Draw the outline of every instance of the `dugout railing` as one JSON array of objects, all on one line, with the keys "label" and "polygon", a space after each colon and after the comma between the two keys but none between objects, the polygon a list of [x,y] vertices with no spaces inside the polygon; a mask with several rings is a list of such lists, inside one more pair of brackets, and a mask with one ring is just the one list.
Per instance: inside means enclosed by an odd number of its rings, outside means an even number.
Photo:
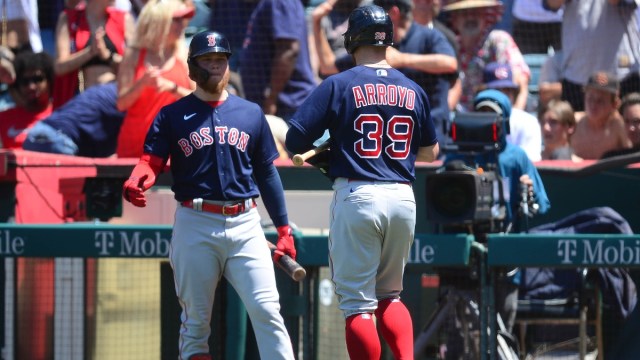
[{"label": "dugout railing", "polygon": [[[161,359],[175,359],[177,355],[178,318],[179,312],[170,269],[166,261],[171,232],[170,226],[121,226],[97,223],[53,225],[0,224],[0,256],[4,260],[1,310],[4,325],[0,334],[3,359],[103,359],[109,357],[96,353],[96,305],[109,300],[94,297],[101,281],[96,262],[105,259],[119,259],[132,262],[148,259],[157,259],[155,270],[158,274],[160,288],[157,337],[154,344]],[[473,247],[486,251],[486,281],[482,293],[482,310],[489,329],[495,327],[490,320],[495,318],[491,298],[493,269],[506,266],[584,267],[588,268],[611,267],[633,268],[640,266],[640,236],[588,234],[570,235],[489,235],[486,244],[476,244],[471,235],[441,235],[417,234],[411,253],[407,273],[404,299],[413,315],[417,332],[425,310],[425,299],[415,285],[417,279],[431,273],[430,269],[439,266],[467,266]],[[318,269],[327,265],[327,237],[297,235],[299,261],[309,272],[304,282],[296,283],[277,269],[277,278],[284,318],[300,359],[319,359],[323,350],[318,347],[322,333],[319,328],[320,286]],[[244,308],[235,294],[228,289],[220,293],[219,304],[214,310],[211,345],[216,358],[235,359],[258,359]],[[495,359],[495,353],[491,351],[495,340],[484,330],[481,335],[481,347],[487,359]],[[135,276],[135,268],[128,268],[118,276]],[[609,329],[624,338],[630,337],[617,329]],[[149,285],[143,280],[129,290]],[[48,296],[51,300],[44,303],[34,301]],[[275,234],[267,232],[268,240],[275,241]],[[626,344],[615,344],[617,352]],[[142,358],[133,351],[131,359]],[[111,314],[118,314],[117,309],[110,309]]]},{"label": "dugout railing", "polygon": [[[95,304],[106,300],[91,297],[101,280],[96,271],[95,259],[119,258],[128,261],[144,259],[166,259],[171,233],[170,226],[121,226],[88,223],[58,225],[0,224],[0,256],[4,259],[2,295],[2,316],[5,323],[0,336],[4,359],[42,358],[59,359],[97,359],[105,357],[95,353],[95,338]],[[573,235],[489,235],[486,245],[475,244],[472,236],[417,234],[407,268],[407,285],[415,284],[415,275],[428,273],[431,268],[439,266],[467,266],[472,248],[486,249],[487,281],[482,289],[483,299],[487,299],[492,290],[491,272],[494,267],[515,266],[585,267],[640,267],[640,236],[583,234]],[[318,328],[319,286],[317,269],[327,265],[327,238],[323,236],[298,236],[299,261],[308,271],[308,277],[301,283],[295,283],[278,270],[278,284],[284,316],[298,355],[303,359],[317,359],[321,350],[317,346],[320,334]],[[215,311],[211,347],[221,359],[257,359],[244,309],[237,297],[232,291],[221,292],[220,304]],[[160,275],[160,323],[158,349],[161,359],[176,359],[179,308],[176,301],[170,269],[165,261],[159,261],[156,270]],[[405,300],[415,318],[424,301],[414,286],[405,288]],[[495,340],[485,330],[480,340],[486,359],[494,359]],[[488,328],[493,328],[494,309],[488,299],[481,309]],[[28,295],[40,297],[52,296],[49,307],[41,305],[28,309],[25,304],[34,304],[34,299],[22,299]],[[26,267],[32,272],[19,274],[19,267]],[[267,233],[269,239],[274,242],[275,234]],[[52,276],[47,276],[39,271],[50,271]],[[616,344],[618,351],[623,344]],[[419,319],[415,327],[420,328]]]},{"label": "dugout railing", "polygon": [[[98,325],[96,319],[100,307],[113,300],[100,298],[97,289],[101,288],[100,259],[120,259],[133,262],[145,259],[162,259],[154,265],[160,279],[159,306],[160,330],[150,346],[155,347],[161,359],[176,359],[179,324],[179,308],[175,295],[171,270],[167,262],[172,227],[163,225],[151,226],[114,225],[98,223],[76,223],[47,225],[27,224],[0,224],[0,257],[4,259],[1,312],[5,326],[0,331],[4,359],[102,359],[110,357],[96,352]],[[323,350],[318,348],[320,332],[318,324],[320,297],[318,269],[327,266],[327,236],[305,236],[297,233],[298,261],[306,268],[308,275],[303,282],[295,283],[281,271],[276,272],[283,314],[297,354],[302,359],[318,359]],[[224,285],[218,291],[218,304],[214,309],[214,317],[210,344],[216,358],[235,359],[257,359],[257,351],[252,341],[252,335],[245,311],[239,299],[230,287]],[[440,264],[466,266],[472,239],[465,235],[418,235],[413,247],[409,265],[410,271],[424,271],[431,266]],[[135,267],[118,275],[135,277]],[[130,290],[150,285],[141,280]],[[131,359],[139,359],[138,349],[131,351]],[[275,242],[275,234],[267,231],[267,239]],[[50,299],[43,303],[27,296]],[[117,309],[108,309],[112,315],[118,313]],[[418,301],[412,306],[419,306],[421,299],[412,299]],[[120,354],[117,358],[126,359],[126,354]],[[123,270],[111,267],[116,273]],[[411,304],[411,295],[406,300]]]}]

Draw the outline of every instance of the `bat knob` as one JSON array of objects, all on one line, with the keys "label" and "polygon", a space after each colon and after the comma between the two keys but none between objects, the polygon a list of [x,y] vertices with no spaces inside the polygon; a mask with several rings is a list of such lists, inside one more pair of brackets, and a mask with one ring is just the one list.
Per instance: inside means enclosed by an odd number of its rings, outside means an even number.
[{"label": "bat knob", "polygon": [[292,277],[296,282],[300,281],[306,277],[306,270],[303,268],[299,268],[293,273]]},{"label": "bat knob", "polygon": [[299,155],[294,155],[292,159],[294,165],[297,166],[302,166],[304,163],[304,159]]}]

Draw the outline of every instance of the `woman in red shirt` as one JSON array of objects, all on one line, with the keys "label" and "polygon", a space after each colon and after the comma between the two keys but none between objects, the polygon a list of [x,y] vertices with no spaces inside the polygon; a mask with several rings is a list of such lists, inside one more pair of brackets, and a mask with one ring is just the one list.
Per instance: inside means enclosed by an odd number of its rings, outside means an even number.
[{"label": "woman in red shirt", "polygon": [[127,47],[118,75],[118,96],[117,105],[119,110],[127,112],[119,134],[117,152],[118,157],[138,157],[142,155],[145,136],[157,112],[164,106],[192,92],[196,85],[188,78],[187,49],[184,43],[184,31],[189,21],[195,15],[195,9],[179,0],[150,0],[143,8],[138,18],[136,31],[131,45]]},{"label": "woman in red shirt", "polygon": [[102,84],[114,81],[126,46],[133,33],[135,25],[133,18],[129,13],[110,6],[112,0],[87,0],[74,7],[63,10],[59,16],[56,28],[56,47],[55,70],[57,77],[54,86],[54,107],[58,107],[65,103],[78,92],[97,84]]}]

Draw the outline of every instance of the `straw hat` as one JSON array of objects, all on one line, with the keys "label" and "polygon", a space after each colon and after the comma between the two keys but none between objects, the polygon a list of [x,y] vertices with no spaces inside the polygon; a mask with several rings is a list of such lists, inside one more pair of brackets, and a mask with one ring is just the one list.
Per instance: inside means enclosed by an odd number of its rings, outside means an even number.
[{"label": "straw hat", "polygon": [[454,11],[459,10],[481,8],[494,7],[498,7],[502,5],[501,1],[495,0],[461,0],[459,1],[455,1],[443,7],[441,11]]}]

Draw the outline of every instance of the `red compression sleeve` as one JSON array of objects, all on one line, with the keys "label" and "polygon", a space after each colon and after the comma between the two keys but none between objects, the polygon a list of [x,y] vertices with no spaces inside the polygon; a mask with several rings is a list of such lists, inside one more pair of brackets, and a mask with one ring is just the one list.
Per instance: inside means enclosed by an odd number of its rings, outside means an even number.
[{"label": "red compression sleeve", "polygon": [[375,314],[383,337],[392,351],[396,359],[413,359],[413,333],[412,320],[409,312],[405,305],[398,299],[386,299],[379,301]]},{"label": "red compression sleeve", "polygon": [[346,320],[345,333],[348,353],[351,360],[362,360],[379,359],[381,355],[381,347],[375,323],[374,323],[372,314],[366,313],[349,316]]}]

